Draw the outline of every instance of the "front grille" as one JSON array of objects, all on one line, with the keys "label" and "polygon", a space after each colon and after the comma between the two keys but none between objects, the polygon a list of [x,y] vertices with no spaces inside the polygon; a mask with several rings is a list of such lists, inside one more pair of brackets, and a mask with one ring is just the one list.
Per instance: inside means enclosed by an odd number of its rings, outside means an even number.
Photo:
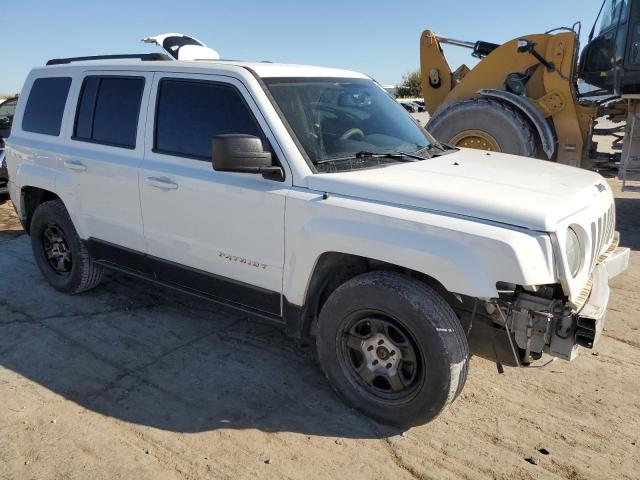
[{"label": "front grille", "polygon": [[609,246],[605,252],[601,254],[596,263],[601,263],[616,250],[619,246],[619,232],[614,232],[614,234],[611,242]]},{"label": "front grille", "polygon": [[606,251],[610,244],[614,234],[615,226],[615,208],[613,202],[608,210],[600,217],[592,222],[590,227],[591,239],[591,254],[589,270],[591,272],[600,256]]}]

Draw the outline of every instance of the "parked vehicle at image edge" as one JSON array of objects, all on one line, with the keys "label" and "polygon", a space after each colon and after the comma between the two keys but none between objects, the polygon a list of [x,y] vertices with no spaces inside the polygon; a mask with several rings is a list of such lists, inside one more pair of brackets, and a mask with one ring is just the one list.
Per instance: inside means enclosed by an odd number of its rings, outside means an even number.
[{"label": "parked vehicle at image edge", "polygon": [[414,113],[417,112],[417,108],[409,103],[403,102],[398,102],[406,111],[410,113]]},{"label": "parked vehicle at image edge", "polygon": [[283,327],[290,336],[315,341],[319,362],[332,386],[349,404],[380,421],[407,427],[432,420],[460,394],[468,374],[469,350],[507,365],[529,365],[544,354],[573,361],[580,347],[593,348],[603,327],[609,292],[608,280],[626,268],[630,250],[618,247],[613,198],[608,184],[597,173],[508,155],[447,147],[431,137],[373,79],[359,73],[322,67],[234,61],[154,61],[141,54],[135,59],[80,61],[61,59],[31,71],[24,85],[7,151],[11,196],[22,224],[31,238],[34,256],[43,275],[56,290],[74,294],[94,288],[108,267],[235,307]]},{"label": "parked vehicle at image edge", "polygon": [[8,198],[8,189],[7,184],[8,180],[8,176],[5,158],[5,140],[9,135],[14,114],[17,102],[17,96],[2,101],[0,104],[0,204],[4,203]]},{"label": "parked vehicle at image edge", "polygon": [[16,96],[0,101],[0,138],[7,138],[9,135],[13,118],[14,116],[18,98],[19,97]]},{"label": "parked vehicle at image edge", "polygon": [[421,107],[418,103],[414,102],[409,102],[399,101],[400,105],[407,111],[410,113],[415,113],[424,111],[424,106]]}]

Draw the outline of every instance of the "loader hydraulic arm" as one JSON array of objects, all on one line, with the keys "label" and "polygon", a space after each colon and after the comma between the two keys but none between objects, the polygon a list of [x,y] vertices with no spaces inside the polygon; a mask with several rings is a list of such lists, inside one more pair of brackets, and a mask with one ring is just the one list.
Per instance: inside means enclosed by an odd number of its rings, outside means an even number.
[{"label": "loader hydraulic arm", "polygon": [[[581,103],[574,84],[577,48],[577,33],[573,31],[522,36],[499,45],[482,42],[468,42],[440,36],[427,29],[421,36],[420,55],[422,87],[426,110],[432,115],[427,127],[439,140],[456,146],[485,149],[543,158],[578,167],[588,158],[587,138],[598,107]],[[470,49],[481,60],[471,69],[463,65],[454,72],[450,68],[441,46],[446,44]]]},{"label": "loader hydraulic arm", "polygon": [[546,60],[535,48],[536,44],[526,39],[519,39],[517,46],[517,53],[527,53],[531,54],[535,58],[546,68],[548,72],[554,72],[556,68],[554,64]]},{"label": "loader hydraulic arm", "polygon": [[454,39],[442,36],[436,35],[436,38],[440,44],[447,44],[465,48],[472,49],[472,56],[480,59],[485,57],[491,53],[494,50],[500,46],[494,43],[487,42],[481,41],[471,42],[459,40]]},{"label": "loader hydraulic arm", "polygon": [[474,57],[483,59],[496,49],[500,45],[484,41],[470,42],[437,35],[429,30],[425,30],[421,38],[421,65],[423,89],[426,110],[433,113],[444,101],[447,96],[470,70],[466,65],[461,65],[456,71],[452,73],[441,47],[441,43],[471,49]]}]

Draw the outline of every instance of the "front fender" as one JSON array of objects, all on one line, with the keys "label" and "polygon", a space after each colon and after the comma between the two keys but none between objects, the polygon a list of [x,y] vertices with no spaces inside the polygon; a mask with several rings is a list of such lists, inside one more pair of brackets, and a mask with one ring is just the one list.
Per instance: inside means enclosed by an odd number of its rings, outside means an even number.
[{"label": "front fender", "polygon": [[496,99],[509,104],[525,115],[531,122],[537,130],[543,149],[549,160],[554,156],[556,148],[556,138],[552,127],[535,105],[526,97],[517,95],[507,91],[495,89],[482,89],[477,92],[482,96]]},{"label": "front fender", "polygon": [[476,297],[490,298],[497,296],[496,281],[527,285],[554,283],[555,279],[551,242],[547,234],[490,223],[403,207],[332,195],[323,200],[320,193],[293,189],[287,198],[286,219],[286,238],[283,292],[289,302],[303,306],[315,266],[322,253],[333,252],[354,255],[384,262],[426,274],[438,281],[450,292]]}]

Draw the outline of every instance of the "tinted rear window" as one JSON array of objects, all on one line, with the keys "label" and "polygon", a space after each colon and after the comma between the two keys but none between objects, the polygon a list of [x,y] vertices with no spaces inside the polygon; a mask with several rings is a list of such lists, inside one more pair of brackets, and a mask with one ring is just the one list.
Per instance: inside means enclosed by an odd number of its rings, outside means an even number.
[{"label": "tinted rear window", "polygon": [[51,77],[47,78],[40,78],[35,80],[30,91],[22,122],[22,129],[26,131],[56,136],[60,135],[61,124],[65,106],[71,82],[71,78],[67,77]]},{"label": "tinted rear window", "polygon": [[105,144],[130,148],[135,148],[138,121],[142,96],[144,88],[144,79],[140,77],[97,77],[93,76],[85,78],[77,111],[74,138]]},{"label": "tinted rear window", "polygon": [[206,160],[211,160],[213,138],[217,135],[237,133],[254,135],[261,138],[266,146],[266,142],[254,118],[241,96],[233,87],[215,83],[178,80],[161,80],[156,117],[156,125],[155,150],[166,153],[175,154]]}]

